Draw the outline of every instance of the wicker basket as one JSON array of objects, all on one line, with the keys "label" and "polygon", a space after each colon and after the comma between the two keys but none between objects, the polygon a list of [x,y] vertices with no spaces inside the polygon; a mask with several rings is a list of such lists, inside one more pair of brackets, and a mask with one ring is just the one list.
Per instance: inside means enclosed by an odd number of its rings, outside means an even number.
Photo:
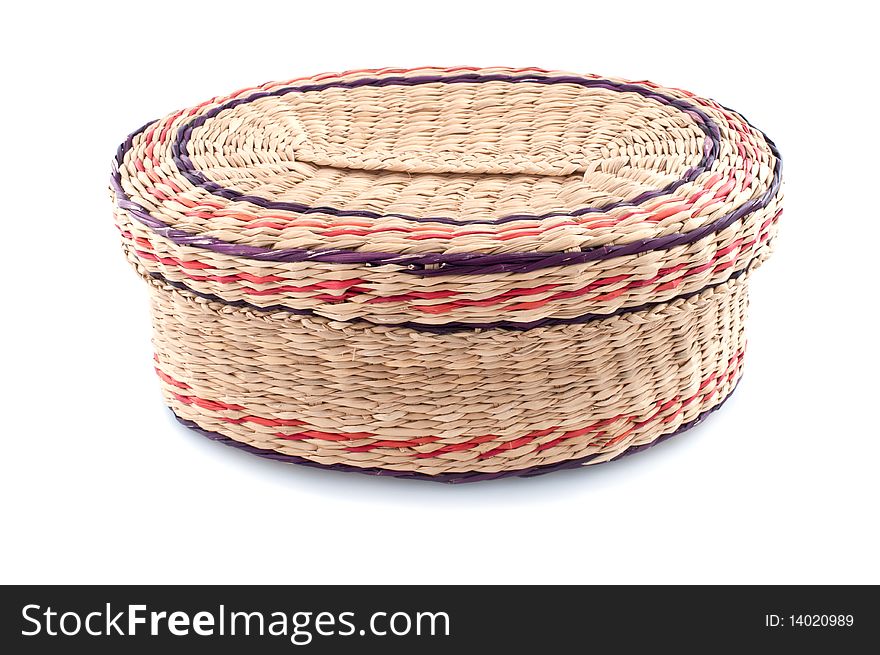
[{"label": "wicker basket", "polygon": [[118,149],[112,179],[115,218],[127,257],[150,287],[156,367],[166,402],[182,423],[220,441],[275,459],[344,470],[461,482],[604,462],[641,449],[695,425],[731,393],[742,372],[748,275],[769,255],[781,209],[781,159],[772,142],[737,114],[712,101],[653,84],[530,69],[426,69],[329,74],[249,89],[171,114],[136,131]]}]

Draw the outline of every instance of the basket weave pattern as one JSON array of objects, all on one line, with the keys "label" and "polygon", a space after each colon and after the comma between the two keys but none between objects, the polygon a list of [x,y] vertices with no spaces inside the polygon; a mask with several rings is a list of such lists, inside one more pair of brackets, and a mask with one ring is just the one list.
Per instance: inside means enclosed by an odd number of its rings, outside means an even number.
[{"label": "basket weave pattern", "polygon": [[126,255],[150,288],[157,368],[166,402],[184,423],[220,440],[289,461],[446,480],[478,479],[611,460],[692,425],[724,400],[739,380],[745,348],[744,325],[749,274],[770,254],[781,210],[781,160],[772,142],[730,110],[691,94],[646,83],[528,69],[391,69],[319,76],[245,90],[154,121],[130,136],[117,152],[112,185],[116,221]]}]

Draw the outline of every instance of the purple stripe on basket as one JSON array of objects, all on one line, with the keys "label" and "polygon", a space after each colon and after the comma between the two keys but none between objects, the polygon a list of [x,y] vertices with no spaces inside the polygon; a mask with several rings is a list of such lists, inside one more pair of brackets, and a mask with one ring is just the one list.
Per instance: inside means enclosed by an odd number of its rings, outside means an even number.
[{"label": "purple stripe on basket", "polygon": [[[179,416],[171,410],[176,419],[184,426],[213,440],[268,459],[318,468],[379,476],[448,483],[460,483],[484,481],[509,477],[532,477],[556,471],[580,467],[595,459],[599,455],[595,454],[581,458],[545,465],[534,466],[522,469],[495,473],[467,472],[463,473],[444,473],[432,475],[410,471],[400,471],[378,468],[364,468],[343,464],[324,464],[296,456],[283,454],[276,451],[261,449],[230,438],[217,432],[206,430],[194,422]],[[650,443],[631,447],[609,461],[613,461],[656,445],[699,424],[710,414],[720,408],[732,394],[736,385],[721,402],[671,432],[662,435]]]},{"label": "purple stripe on basket", "polygon": [[[624,244],[591,248],[576,252],[541,253],[537,252],[516,252],[495,254],[455,253],[402,254],[398,253],[349,251],[337,249],[302,250],[298,249],[273,249],[230,243],[214,237],[191,234],[172,227],[151,215],[148,210],[129,199],[122,188],[119,167],[124,160],[124,155],[132,146],[134,138],[152,123],[131,134],[119,148],[115,159],[111,185],[118,198],[118,205],[134,218],[161,236],[179,245],[202,248],[231,256],[243,257],[261,261],[294,262],[314,261],[341,264],[390,265],[403,266],[408,271],[421,276],[460,274],[491,274],[509,272],[529,272],[543,268],[585,263],[657,250],[663,250],[695,242],[724,229],[746,216],[768,205],[777,194],[781,182],[782,164],[781,155],[772,140],[755,128],[764,138],[776,160],[771,185],[761,197],[748,201],[730,213],[688,233],[676,233]],[[423,267],[435,265],[439,268],[427,269]]]},{"label": "purple stripe on basket", "polygon": [[[186,179],[212,194],[229,200],[245,202],[267,209],[279,210],[306,214],[319,213],[337,216],[372,218],[393,217],[416,222],[436,222],[455,225],[490,224],[495,225],[520,220],[531,220],[565,216],[576,216],[606,211],[619,207],[636,205],[669,194],[682,185],[695,179],[712,166],[720,150],[720,131],[709,115],[690,103],[641,86],[602,79],[581,78],[574,76],[541,77],[533,75],[464,74],[455,76],[428,76],[373,78],[286,87],[270,91],[257,92],[249,96],[234,99],[211,109],[178,129],[175,140],[171,144],[172,160]],[[450,217],[419,217],[398,213],[384,214],[363,210],[343,210],[331,207],[312,207],[299,203],[273,201],[226,188],[210,180],[195,168],[189,156],[188,145],[194,131],[224,111],[267,97],[277,97],[293,93],[318,92],[333,88],[350,89],[369,86],[413,86],[430,83],[454,84],[496,82],[513,83],[570,84],[591,88],[601,88],[618,92],[632,92],[680,110],[689,115],[706,135],[703,157],[697,167],[688,170],[682,178],[661,189],[644,192],[632,200],[614,202],[602,206],[581,208],[570,212],[558,211],[538,215],[526,214],[514,214],[495,219],[456,220]]]},{"label": "purple stripe on basket", "polygon": [[[447,334],[471,331],[477,329],[501,329],[515,331],[522,331],[542,327],[570,324],[583,324],[635,312],[643,311],[679,300],[687,299],[738,278],[750,269],[750,265],[735,271],[727,278],[719,282],[708,285],[698,290],[676,296],[674,298],[627,307],[622,307],[612,312],[603,314],[593,313],[570,318],[546,318],[528,322],[504,321],[475,323],[467,322],[452,322],[434,325],[409,321],[391,324],[385,323],[376,323],[360,318],[347,321],[334,320],[339,322],[367,324],[371,327],[387,327],[408,328],[416,331],[440,334]],[[149,272],[152,278],[177,289],[209,301],[266,313],[286,312],[296,315],[327,318],[314,310],[290,307],[282,305],[258,306],[243,300],[229,300],[213,294],[197,291],[182,282],[168,279],[158,272]]]}]

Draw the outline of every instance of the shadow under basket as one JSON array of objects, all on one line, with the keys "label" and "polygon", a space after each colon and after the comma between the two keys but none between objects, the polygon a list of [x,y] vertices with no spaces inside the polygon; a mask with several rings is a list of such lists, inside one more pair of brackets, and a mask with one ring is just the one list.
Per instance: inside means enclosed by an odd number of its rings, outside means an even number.
[{"label": "shadow under basket", "polygon": [[425,68],[327,74],[247,89],[153,121],[128,137],[116,154],[111,185],[115,218],[128,259],[149,286],[156,364],[165,400],[182,424],[218,441],[270,458],[340,470],[451,482],[529,475],[604,462],[641,450],[700,422],[730,395],[742,373],[749,276],[771,252],[782,202],[781,159],[773,143],[735,112],[686,92],[641,82],[532,69]]}]

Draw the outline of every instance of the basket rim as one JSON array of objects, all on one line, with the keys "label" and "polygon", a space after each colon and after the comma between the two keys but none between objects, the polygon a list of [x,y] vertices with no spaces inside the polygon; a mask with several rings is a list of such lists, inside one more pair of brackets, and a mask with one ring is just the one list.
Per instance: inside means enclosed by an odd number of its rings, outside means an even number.
[{"label": "basket rim", "polygon": [[[666,250],[697,241],[723,230],[744,217],[769,205],[777,195],[781,185],[782,159],[773,141],[743,118],[746,124],[762,136],[775,159],[771,183],[760,197],[747,201],[730,212],[693,230],[619,244],[591,247],[572,252],[442,253],[405,254],[390,252],[368,252],[335,248],[319,249],[277,249],[230,242],[212,236],[187,232],[162,221],[129,197],[122,188],[120,167],[135,138],[154,123],[148,123],[131,134],[116,152],[111,178],[111,186],[119,207],[152,231],[178,245],[202,248],[225,255],[253,260],[291,263],[311,261],[340,264],[360,264],[368,266],[394,265],[419,275],[483,274],[489,272],[528,272],[544,268],[578,264],[653,251]],[[452,77],[432,76],[376,78],[302,86],[287,86],[271,91],[261,91],[223,103],[179,129],[174,162],[186,167],[188,158],[184,152],[187,139],[199,120],[205,121],[212,112],[273,94],[361,83],[398,83],[402,80],[414,80],[418,83],[449,80],[467,81],[509,79],[533,82],[537,80],[547,84],[578,81],[595,86],[613,86],[664,97],[668,102],[686,106],[695,115],[702,114],[707,122],[707,137],[711,140],[719,131],[712,119],[698,108],[678,98],[673,98],[634,83],[624,83],[597,77],[520,75],[480,75],[476,72]],[[239,194],[239,200],[247,200],[247,196],[206,181],[220,197]],[[703,159],[713,158],[719,144],[716,136]],[[498,220],[522,220],[526,215],[512,215]],[[687,176],[670,185],[676,188],[687,181]],[[182,174],[196,178],[198,173],[181,169]],[[593,207],[575,211],[602,211],[607,208]],[[646,198],[640,197],[623,203],[643,202]],[[387,216],[407,218],[402,215],[388,214]],[[665,192],[661,190],[645,193],[654,194]]]}]

